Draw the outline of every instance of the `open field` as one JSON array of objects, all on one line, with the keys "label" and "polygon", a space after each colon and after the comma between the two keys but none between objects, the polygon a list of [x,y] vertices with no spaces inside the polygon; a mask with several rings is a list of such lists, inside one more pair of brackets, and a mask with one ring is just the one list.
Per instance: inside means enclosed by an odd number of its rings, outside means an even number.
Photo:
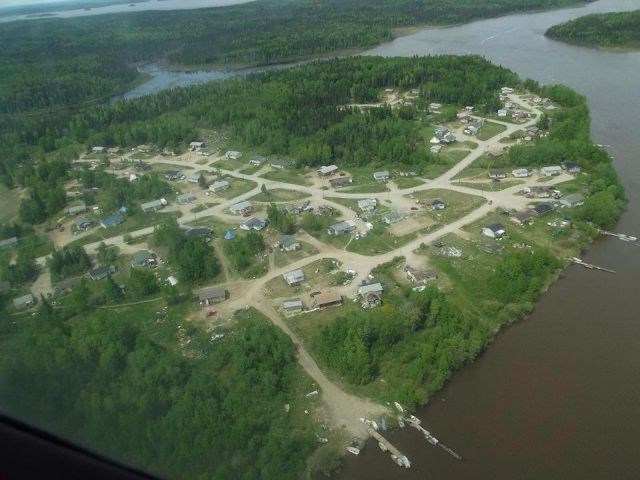
[{"label": "open field", "polygon": [[489,139],[505,131],[506,130],[506,126],[497,123],[486,121],[480,128],[477,135],[477,139],[484,141]]},{"label": "open field", "polygon": [[301,170],[283,169],[275,169],[261,175],[263,178],[275,181],[294,184],[299,185],[310,185],[310,183],[304,178],[305,172]]},{"label": "open field", "polygon": [[289,190],[278,188],[269,190],[266,193],[262,192],[250,198],[250,201],[263,202],[288,202],[300,200],[310,197],[311,195],[307,193],[293,190]]}]

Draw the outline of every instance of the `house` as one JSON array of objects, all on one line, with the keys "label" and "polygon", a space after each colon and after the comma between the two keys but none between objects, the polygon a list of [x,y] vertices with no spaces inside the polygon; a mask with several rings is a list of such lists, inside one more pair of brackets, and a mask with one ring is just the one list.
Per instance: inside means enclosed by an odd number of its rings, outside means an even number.
[{"label": "house", "polygon": [[383,216],[382,218],[383,222],[389,225],[396,223],[402,220],[403,216],[397,212],[394,211]]},{"label": "house", "polygon": [[581,167],[579,165],[572,161],[567,160],[563,162],[562,161],[561,167],[568,173],[572,174],[576,174],[580,172],[581,171]]},{"label": "house", "polygon": [[221,302],[227,299],[228,293],[226,289],[218,287],[208,287],[201,289],[198,293],[198,298],[201,305],[209,305],[215,303]]},{"label": "house", "polygon": [[433,102],[429,104],[429,110],[433,111],[436,110],[440,110],[442,109],[442,105],[441,103]]},{"label": "house", "polygon": [[206,147],[198,149],[198,153],[202,156],[209,156],[213,155],[214,151],[211,149]]},{"label": "house", "polygon": [[85,231],[94,226],[95,221],[88,219],[83,216],[78,216],[73,220],[72,225],[72,230],[77,231],[75,232]]},{"label": "house", "polygon": [[468,135],[475,135],[479,132],[479,128],[473,125],[468,125],[462,132]]},{"label": "house", "polygon": [[457,139],[456,138],[453,134],[449,132],[450,133],[445,134],[441,140],[442,143],[448,144],[456,142]]},{"label": "house", "polygon": [[301,246],[300,242],[290,235],[280,235],[277,240],[276,245],[277,247],[286,252],[290,252],[293,251],[298,250]]},{"label": "house", "polygon": [[533,170],[525,168],[520,168],[512,170],[512,175],[517,178],[523,178],[531,176],[533,174]]},{"label": "house", "polygon": [[88,277],[93,281],[99,281],[116,272],[116,268],[113,264],[109,266],[99,266],[87,272]]},{"label": "house", "polygon": [[372,292],[362,295],[361,307],[366,309],[371,308],[379,307],[382,303],[381,295],[377,293]]},{"label": "house", "polygon": [[242,214],[242,215],[250,213],[252,210],[252,204],[248,201],[243,201],[233,205],[228,209],[234,214]]},{"label": "house", "polygon": [[534,212],[540,216],[550,212],[554,210],[554,206],[552,204],[548,203],[540,203],[542,204],[535,205],[533,208]]},{"label": "house", "polygon": [[188,193],[181,194],[176,197],[176,200],[178,204],[187,204],[192,202],[196,200],[196,195],[190,192]]},{"label": "house", "polygon": [[178,281],[176,277],[172,275],[171,275],[166,278],[166,282],[171,286],[176,286],[178,283]]},{"label": "house", "polygon": [[18,242],[18,238],[14,236],[3,240],[0,240],[0,250],[10,248],[17,246]]},{"label": "house", "polygon": [[514,93],[514,89],[510,87],[506,87],[506,86],[501,88],[501,93],[504,95],[510,94]]},{"label": "house", "polygon": [[70,215],[77,215],[77,214],[86,212],[87,209],[86,205],[82,204],[80,205],[72,206],[65,208],[65,213],[66,213]]},{"label": "house", "polygon": [[164,178],[169,181],[177,180],[182,178],[183,174],[179,171],[175,170],[168,170],[164,172]]},{"label": "house", "polygon": [[144,144],[143,144],[134,148],[135,151],[142,153],[148,153],[152,150],[152,146]]},{"label": "house", "polygon": [[508,113],[506,109],[499,109],[497,112],[497,116],[500,117],[507,117]]},{"label": "house", "polygon": [[420,283],[424,284],[437,278],[435,271],[427,269],[425,270],[419,270],[412,267],[407,264],[404,268],[405,274],[407,279],[413,283]]},{"label": "house", "polygon": [[482,233],[486,236],[492,238],[500,238],[504,236],[506,232],[505,227],[501,224],[497,223],[495,224],[490,224],[482,228]]},{"label": "house", "polygon": [[34,305],[35,304],[35,300],[32,294],[30,293],[27,294],[17,298],[13,299],[13,304],[16,309],[21,309],[30,307]]},{"label": "house", "polygon": [[199,183],[202,174],[198,173],[193,173],[195,174],[190,174],[186,175],[186,181],[190,183]]},{"label": "house", "polygon": [[262,165],[266,160],[266,158],[260,155],[255,155],[251,157],[249,161],[249,164],[253,165],[258,166]]},{"label": "house", "polygon": [[218,180],[214,182],[209,186],[209,190],[214,192],[215,193],[227,190],[230,186],[230,183],[226,180]]},{"label": "house", "polygon": [[190,150],[195,151],[197,151],[204,147],[204,142],[194,141],[189,144],[189,146]]},{"label": "house", "polygon": [[259,231],[265,228],[267,224],[267,221],[263,219],[259,219],[254,217],[251,217],[241,224],[240,223],[240,228],[247,231],[254,230]]},{"label": "house", "polygon": [[513,213],[510,218],[514,222],[519,225],[524,225],[530,223],[532,218],[536,215],[531,210],[524,210],[526,211],[521,211]]},{"label": "house", "polygon": [[118,214],[112,214],[104,217],[102,219],[100,223],[103,228],[110,228],[118,225],[123,222],[124,222],[125,218],[122,215]]},{"label": "house", "polygon": [[355,222],[351,220],[339,222],[329,227],[327,231],[328,235],[340,235],[352,231],[355,227]]},{"label": "house", "polygon": [[584,195],[577,193],[575,194],[571,194],[564,197],[560,199],[560,203],[564,206],[571,208],[582,205],[584,202]]},{"label": "house", "polygon": [[60,294],[70,290],[83,279],[80,275],[75,277],[66,278],[56,283],[54,290],[55,294]]},{"label": "house", "polygon": [[559,166],[545,166],[540,169],[540,174],[545,176],[548,177],[552,176],[559,175],[562,173],[562,168]]},{"label": "house", "polygon": [[201,238],[208,242],[210,241],[213,233],[213,229],[206,227],[192,227],[185,230],[185,236],[188,238]]},{"label": "house", "polygon": [[242,157],[242,153],[238,151],[228,151],[225,153],[225,157],[228,159],[233,160],[237,160],[241,158]]},{"label": "house", "polygon": [[131,262],[131,267],[135,268],[147,266],[154,266],[157,262],[155,254],[147,250],[139,250],[133,254]]},{"label": "house", "polygon": [[502,179],[507,178],[507,173],[503,171],[499,170],[490,170],[488,173],[489,178],[494,179]]},{"label": "house", "polygon": [[112,155],[117,155],[122,153],[122,148],[118,147],[112,147],[108,149],[107,148],[107,153],[111,154]]},{"label": "house", "polygon": [[142,161],[139,161],[133,164],[133,168],[137,171],[147,171],[151,169],[151,165]]},{"label": "house", "polygon": [[140,205],[141,209],[144,213],[148,213],[157,211],[163,208],[167,205],[167,203],[165,199],[157,199],[159,200],[154,200],[149,202],[143,203]]},{"label": "house", "polygon": [[373,175],[374,180],[378,181],[379,182],[385,182],[385,184],[388,180],[389,182],[390,176],[389,172],[385,170],[386,171],[382,171],[374,172]]},{"label": "house", "polygon": [[541,198],[548,198],[552,196],[552,190],[549,186],[543,185],[538,186],[523,187],[522,192],[526,194],[526,196],[532,198],[532,197]]},{"label": "house", "polygon": [[284,169],[289,167],[289,162],[285,160],[281,159],[275,159],[271,160],[270,165],[273,168],[280,169]]},{"label": "house", "polygon": [[430,204],[431,211],[432,210],[441,210],[446,208],[446,204],[443,200],[439,199],[434,199]]},{"label": "house", "polygon": [[371,293],[380,295],[383,291],[383,287],[380,282],[373,282],[375,283],[364,284],[358,287],[357,294],[364,297],[364,296]]},{"label": "house", "polygon": [[440,126],[438,127],[437,127],[434,133],[435,139],[436,137],[439,141],[443,139],[446,135],[450,133],[449,129],[445,127]]},{"label": "house", "polygon": [[288,286],[296,286],[303,282],[305,278],[302,269],[296,269],[291,271],[290,271],[283,274],[283,277]]},{"label": "house", "polygon": [[337,172],[339,168],[335,165],[329,165],[327,166],[321,166],[317,171],[317,173],[321,176],[328,176],[333,174]]},{"label": "house", "polygon": [[535,126],[531,126],[526,129],[526,134],[531,137],[535,137],[539,135],[540,134],[540,130],[539,128]]},{"label": "house", "polygon": [[350,177],[345,176],[343,177],[339,177],[333,178],[329,180],[329,183],[332,188],[339,188],[348,185],[352,183],[352,178]]},{"label": "house", "polygon": [[284,300],[282,306],[283,310],[288,313],[295,313],[303,311],[304,306],[302,302],[299,298],[294,298],[292,299]]},{"label": "house", "polygon": [[361,199],[357,202],[359,209],[363,211],[364,212],[370,212],[374,211],[377,205],[377,199],[373,198],[369,198],[367,199]]},{"label": "house", "polygon": [[443,147],[441,146],[443,145],[436,144],[438,145],[432,145],[430,148],[430,152],[434,154],[439,154]]},{"label": "house", "polygon": [[92,152],[95,153],[103,153],[107,150],[106,147],[102,146],[96,146],[92,147]]},{"label": "house", "polygon": [[330,292],[321,293],[317,294],[313,297],[313,306],[319,308],[323,308],[328,306],[337,305],[342,303],[342,296],[337,292],[330,291]]}]

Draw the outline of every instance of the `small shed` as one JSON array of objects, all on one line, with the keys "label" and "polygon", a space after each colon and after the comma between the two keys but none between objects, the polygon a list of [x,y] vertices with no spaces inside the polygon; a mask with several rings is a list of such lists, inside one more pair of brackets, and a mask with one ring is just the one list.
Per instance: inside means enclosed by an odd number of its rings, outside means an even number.
[{"label": "small shed", "polygon": [[282,307],[285,312],[290,313],[294,313],[301,312],[304,307],[303,302],[298,298],[294,298],[292,299],[288,299],[283,301]]}]

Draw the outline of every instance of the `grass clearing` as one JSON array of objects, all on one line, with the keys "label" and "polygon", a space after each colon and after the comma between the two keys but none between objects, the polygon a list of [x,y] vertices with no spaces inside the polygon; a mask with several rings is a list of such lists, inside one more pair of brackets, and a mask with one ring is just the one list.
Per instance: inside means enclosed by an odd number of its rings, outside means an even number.
[{"label": "grass clearing", "polygon": [[243,162],[236,160],[227,159],[225,158],[212,163],[209,165],[214,169],[222,169],[224,170],[235,171],[247,166],[247,164]]},{"label": "grass clearing", "polygon": [[9,189],[2,185],[0,188],[0,204],[3,208],[0,208],[0,223],[9,223],[17,218],[20,202],[21,195],[18,189]]},{"label": "grass clearing", "polygon": [[306,171],[302,170],[282,169],[275,169],[261,175],[261,177],[270,180],[299,185],[312,185],[306,181],[304,177]]},{"label": "grass clearing", "polygon": [[396,185],[398,189],[405,189],[414,188],[418,186],[423,185],[425,181],[417,177],[396,177],[393,181]]},{"label": "grass clearing", "polygon": [[276,249],[273,254],[274,267],[279,268],[320,253],[315,247],[306,242],[300,241],[300,249],[295,251],[287,252]]},{"label": "grass clearing", "polygon": [[251,165],[241,170],[240,171],[239,173],[246,175],[252,175],[262,168],[262,166],[260,165]]},{"label": "grass clearing", "polygon": [[366,236],[362,236],[358,239],[353,238],[347,247],[347,251],[358,253],[364,255],[375,255],[388,252],[398,248],[415,239],[417,235],[415,232],[398,237],[393,236],[383,224],[378,224],[372,229],[367,232]]},{"label": "grass clearing", "polygon": [[478,132],[477,137],[479,140],[484,141],[489,139],[505,131],[507,127],[501,124],[496,123],[488,121],[486,121],[480,128]]},{"label": "grass clearing", "polygon": [[524,184],[525,182],[521,180],[503,180],[499,182],[456,182],[456,185],[474,189],[482,191],[500,191],[512,187],[516,185]]},{"label": "grass clearing", "polygon": [[290,190],[275,188],[277,189],[268,190],[267,193],[262,192],[249,199],[252,201],[269,203],[270,202],[287,202],[299,200],[310,197],[311,195],[307,193],[294,190]]},{"label": "grass clearing", "polygon": [[233,177],[224,177],[229,183],[230,185],[228,189],[221,192],[214,193],[214,195],[227,199],[231,199],[248,192],[252,190],[257,187],[257,183],[250,180],[241,179]]},{"label": "grass clearing", "polygon": [[445,189],[433,189],[419,192],[408,196],[410,198],[414,198],[427,205],[432,201],[439,198],[446,203],[446,208],[439,210],[428,210],[427,215],[433,219],[436,224],[448,224],[457,220],[483,205],[487,201],[482,197],[468,194]]}]

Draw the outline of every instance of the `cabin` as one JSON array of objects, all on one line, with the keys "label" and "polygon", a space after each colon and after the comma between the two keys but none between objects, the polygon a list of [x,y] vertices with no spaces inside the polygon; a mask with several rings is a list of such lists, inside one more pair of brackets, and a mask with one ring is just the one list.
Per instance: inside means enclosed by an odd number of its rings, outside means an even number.
[{"label": "cabin", "polygon": [[230,212],[237,215],[239,214],[243,215],[248,214],[252,211],[252,206],[251,202],[247,201],[242,201],[229,207]]},{"label": "cabin", "polygon": [[209,305],[221,302],[227,299],[228,295],[228,291],[226,289],[218,287],[208,287],[200,290],[197,295],[201,305]]},{"label": "cabin", "polygon": [[358,200],[357,204],[359,209],[364,212],[370,212],[374,211],[377,205],[377,199],[373,198],[369,198],[367,199],[362,199]]},{"label": "cabin", "polygon": [[180,179],[184,177],[184,176],[180,171],[174,170],[168,170],[164,172],[164,178],[169,181],[179,180]]},{"label": "cabin", "polygon": [[429,110],[434,111],[438,111],[442,109],[443,105],[440,103],[435,102],[431,102],[429,105]]},{"label": "cabin", "polygon": [[185,194],[181,194],[176,197],[176,200],[178,204],[187,204],[192,202],[196,200],[196,195],[192,193],[183,193]]},{"label": "cabin", "polygon": [[503,237],[506,233],[505,228],[502,224],[496,223],[494,224],[490,224],[482,228],[482,233],[486,236],[490,238],[498,239]]},{"label": "cabin", "polygon": [[194,141],[189,144],[190,151],[197,151],[204,147],[205,146],[204,142],[196,141]]},{"label": "cabin", "polygon": [[373,173],[373,179],[379,182],[385,183],[389,181],[390,177],[389,171],[384,170],[386,171],[378,171]]},{"label": "cabin", "polygon": [[241,158],[242,157],[242,153],[238,151],[228,151],[225,153],[225,157],[228,159],[233,160],[237,160]]},{"label": "cabin", "polygon": [[186,180],[187,182],[196,184],[200,182],[200,178],[202,177],[202,174],[198,173],[193,173],[195,174],[190,174],[186,175]]},{"label": "cabin", "polygon": [[340,235],[352,231],[355,227],[355,222],[351,220],[339,222],[329,227],[327,231],[328,235]]},{"label": "cabin", "polygon": [[439,199],[434,199],[430,204],[431,211],[432,210],[441,210],[446,208],[446,204],[443,200]]},{"label": "cabin", "polygon": [[280,235],[277,240],[276,245],[277,247],[286,252],[297,251],[301,246],[300,242],[290,235]]},{"label": "cabin", "polygon": [[148,250],[139,250],[134,253],[132,257],[131,263],[131,267],[138,268],[147,266],[151,267],[156,265],[157,263],[156,255]]},{"label": "cabin", "polygon": [[465,134],[473,136],[478,134],[479,130],[479,128],[473,125],[468,125],[463,131]]},{"label": "cabin", "polygon": [[300,269],[297,269],[290,271],[283,274],[283,277],[288,286],[298,286],[304,281],[305,277],[303,271]]},{"label": "cabin", "polygon": [[303,302],[298,298],[288,299],[283,301],[282,306],[283,310],[287,313],[298,313],[302,311],[304,307]]},{"label": "cabin", "polygon": [[525,168],[520,168],[512,170],[512,175],[517,178],[522,178],[529,177],[533,174],[533,170]]},{"label": "cabin", "polygon": [[383,291],[383,285],[379,282],[374,282],[372,283],[366,283],[358,287],[357,292],[359,296],[364,296],[371,293],[380,295]]},{"label": "cabin", "polygon": [[117,155],[122,153],[122,148],[118,147],[112,147],[107,149],[107,153],[113,155]]},{"label": "cabin", "polygon": [[14,308],[18,309],[22,309],[30,307],[34,305],[35,305],[35,300],[32,294],[28,293],[20,297],[13,299],[13,302]]},{"label": "cabin", "polygon": [[388,225],[391,225],[396,223],[402,220],[403,216],[397,212],[394,212],[396,211],[386,214],[382,217],[382,221]]},{"label": "cabin", "polygon": [[536,205],[532,208],[536,214],[540,216],[544,215],[554,210],[554,206],[552,204],[548,203],[543,203]]},{"label": "cabin", "polygon": [[497,116],[502,118],[503,117],[507,117],[508,113],[506,109],[499,109],[497,112]]},{"label": "cabin", "polygon": [[576,163],[572,161],[567,160],[563,162],[562,161],[561,168],[564,170],[568,173],[572,174],[576,174],[581,172],[581,167]]},{"label": "cabin", "polygon": [[191,227],[185,230],[185,236],[188,238],[201,238],[207,242],[211,240],[213,232],[212,228],[204,227]]},{"label": "cabin", "polygon": [[524,210],[526,211],[521,211],[513,213],[510,217],[513,222],[519,225],[524,225],[532,222],[532,218],[536,215],[530,210]]},{"label": "cabin", "polygon": [[490,170],[488,173],[488,177],[491,179],[503,179],[507,178],[507,173],[503,171],[499,170]]},{"label": "cabin", "polygon": [[18,242],[18,238],[14,236],[3,240],[0,240],[0,250],[11,248],[17,246]]},{"label": "cabin", "polygon": [[93,281],[97,281],[101,280],[105,278],[111,274],[115,273],[117,269],[113,264],[109,266],[99,266],[90,270],[86,275]]},{"label": "cabin", "polygon": [[103,228],[109,228],[114,227],[124,222],[124,220],[125,220],[123,216],[119,214],[112,214],[104,217],[102,219],[100,223]]},{"label": "cabin", "polygon": [[569,208],[573,208],[582,205],[584,202],[584,195],[577,193],[575,194],[571,194],[564,197],[560,199],[560,203],[564,206]]},{"label": "cabin", "polygon": [[313,297],[313,303],[314,307],[319,308],[323,308],[334,305],[338,305],[342,303],[342,296],[337,292],[331,291],[317,294]]},{"label": "cabin", "polygon": [[91,148],[92,153],[104,153],[107,149],[106,147],[102,146],[95,146]]},{"label": "cabin", "polygon": [[218,180],[214,182],[209,186],[209,190],[215,193],[221,192],[226,190],[230,188],[230,183],[226,180]]},{"label": "cabin", "polygon": [[337,165],[332,164],[332,165],[325,166],[321,166],[317,171],[318,175],[321,176],[328,176],[337,173],[338,169]]},{"label": "cabin", "polygon": [[240,228],[244,230],[248,231],[252,230],[259,231],[265,228],[267,224],[267,221],[263,219],[259,219],[254,217],[251,217],[244,222],[240,224]]},{"label": "cabin", "polygon": [[434,154],[439,154],[443,147],[441,146],[443,145],[435,144],[437,145],[432,145],[430,148],[430,152]]},{"label": "cabin", "polygon": [[289,167],[289,162],[285,160],[281,159],[275,159],[271,160],[270,165],[272,168],[279,169],[281,170]]},{"label": "cabin", "polygon": [[145,213],[149,213],[154,212],[160,210],[165,207],[167,203],[165,199],[159,199],[148,202],[140,204],[141,210]]},{"label": "cabin", "polygon": [[249,163],[251,165],[257,166],[261,166],[266,160],[267,159],[263,156],[259,155],[255,155],[250,158]]},{"label": "cabin", "polygon": [[424,284],[437,278],[435,271],[427,269],[423,270],[419,270],[412,267],[407,264],[404,268],[406,277],[411,283],[418,284]]},{"label": "cabin", "polygon": [[562,173],[562,168],[559,166],[545,166],[540,169],[540,174],[544,176],[549,177],[559,175]]},{"label": "cabin", "polygon": [[338,188],[346,186],[351,184],[352,183],[352,179],[351,177],[343,176],[345,177],[340,177],[329,179],[329,183],[332,188]]}]

